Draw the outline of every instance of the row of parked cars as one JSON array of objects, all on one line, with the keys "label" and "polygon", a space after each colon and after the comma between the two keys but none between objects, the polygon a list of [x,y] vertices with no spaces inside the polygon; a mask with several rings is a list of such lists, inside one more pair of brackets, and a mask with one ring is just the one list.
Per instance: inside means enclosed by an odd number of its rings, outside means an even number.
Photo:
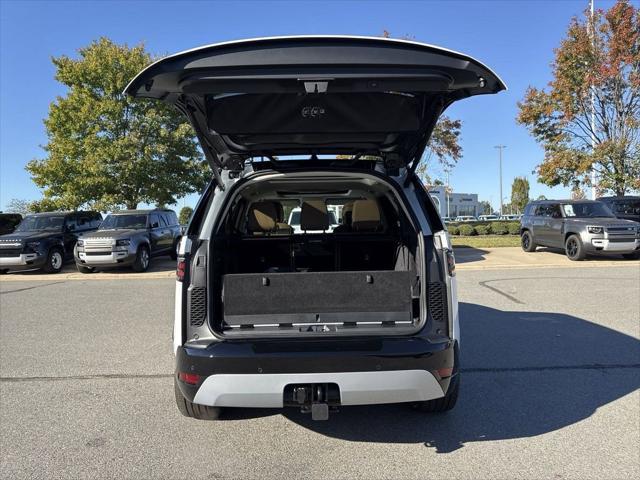
[{"label": "row of parked cars", "polygon": [[516,221],[521,220],[522,214],[509,214],[507,215],[491,215],[469,216],[443,217],[443,221],[446,223],[471,222],[486,221]]},{"label": "row of parked cars", "polygon": [[602,198],[597,201],[581,200],[548,200],[531,202],[526,207],[521,222],[521,246],[525,252],[534,252],[538,246],[564,249],[567,257],[571,260],[582,260],[589,254],[611,254],[620,255],[628,259],[640,259],[640,197],[627,196]]},{"label": "row of parked cars", "polygon": [[168,255],[173,259],[177,259],[177,248],[182,232],[176,213],[167,209],[151,209],[147,210],[124,210],[109,214],[103,219],[101,214],[93,211],[53,212],[30,214],[23,218],[15,214],[0,214],[0,222],[4,234],[0,235],[0,275],[12,271],[41,270],[50,273],[59,272],[67,261],[74,261],[79,271],[83,273],[90,273],[97,270],[128,266],[141,273],[149,268],[152,257]]}]

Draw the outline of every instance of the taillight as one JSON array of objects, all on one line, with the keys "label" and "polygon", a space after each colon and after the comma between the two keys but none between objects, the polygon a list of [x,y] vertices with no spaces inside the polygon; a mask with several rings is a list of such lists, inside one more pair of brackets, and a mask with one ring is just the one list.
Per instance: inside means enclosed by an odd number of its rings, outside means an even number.
[{"label": "taillight", "polygon": [[176,276],[177,280],[181,282],[184,280],[186,269],[186,261],[183,259],[179,259],[177,263],[176,272]]},{"label": "taillight", "polygon": [[455,259],[453,250],[449,249],[447,249],[446,251],[445,249],[445,254],[448,274],[453,277],[454,275],[455,277]]},{"label": "taillight", "polygon": [[191,385],[195,385],[198,384],[201,378],[199,374],[191,373],[179,372],[178,376],[179,380],[183,381],[183,382]]}]

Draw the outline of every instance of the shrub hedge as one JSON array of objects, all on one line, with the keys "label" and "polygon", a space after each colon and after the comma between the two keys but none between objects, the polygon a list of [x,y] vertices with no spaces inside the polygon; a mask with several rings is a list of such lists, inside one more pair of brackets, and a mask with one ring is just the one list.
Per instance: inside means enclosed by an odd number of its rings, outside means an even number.
[{"label": "shrub hedge", "polygon": [[520,231],[520,221],[493,221],[491,222],[472,222],[450,223],[447,224],[447,229],[450,235],[474,236],[477,235],[519,235]]}]

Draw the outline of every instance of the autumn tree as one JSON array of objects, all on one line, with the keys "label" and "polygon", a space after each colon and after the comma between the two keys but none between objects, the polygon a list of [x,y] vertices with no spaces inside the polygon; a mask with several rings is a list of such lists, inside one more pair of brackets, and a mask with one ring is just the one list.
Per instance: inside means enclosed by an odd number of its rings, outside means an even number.
[{"label": "autumn tree", "polygon": [[586,198],[584,191],[580,186],[576,185],[572,188],[571,193],[571,199],[574,200],[581,200]]},{"label": "autumn tree", "polygon": [[511,205],[512,209],[518,212],[523,212],[526,205],[529,201],[529,189],[530,187],[528,179],[524,177],[516,177],[513,181],[511,191]]},{"label": "autumn tree", "polygon": [[152,62],[153,58],[140,46],[117,45],[107,38],[102,38],[79,50],[78,58],[63,56],[52,59],[56,71],[55,78],[68,88],[67,93],[52,103],[45,123],[48,139],[45,158],[33,160],[26,167],[36,185],[43,189],[44,198],[36,208],[54,205],[59,208],[74,209],[84,205],[101,211],[120,207],[135,208],[142,202],[150,204],[174,204],[177,197],[199,191],[204,185],[209,175],[191,128],[181,114],[161,102],[132,99],[122,94],[124,87],[140,70]]},{"label": "autumn tree", "polygon": [[590,185],[589,173],[595,169],[601,191],[611,190],[618,195],[624,195],[626,191],[640,189],[640,12],[628,0],[620,0],[607,11],[598,10],[592,18],[585,11],[585,18],[572,18],[566,37],[556,50],[552,70],[553,79],[546,90],[530,87],[519,107],[518,122],[525,125],[544,149],[544,159],[537,169],[540,182],[552,186]]}]

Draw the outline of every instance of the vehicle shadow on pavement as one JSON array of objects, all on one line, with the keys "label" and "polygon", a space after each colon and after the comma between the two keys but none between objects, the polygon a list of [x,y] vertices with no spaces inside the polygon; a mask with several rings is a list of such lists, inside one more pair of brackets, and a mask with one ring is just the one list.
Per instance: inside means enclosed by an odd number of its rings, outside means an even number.
[{"label": "vehicle shadow on pavement", "polygon": [[490,252],[486,250],[478,249],[479,248],[464,246],[465,247],[455,246],[453,248],[457,265],[460,264],[483,261],[485,260],[485,255]]},{"label": "vehicle shadow on pavement", "polygon": [[536,436],[558,430],[588,418],[599,408],[640,388],[640,341],[623,333],[565,314],[532,312],[502,311],[476,304],[462,303],[460,307],[462,323],[462,372],[460,396],[456,407],[446,414],[423,414],[403,404],[385,406],[345,407],[325,422],[313,422],[309,416],[293,410],[287,410],[284,415],[294,422],[317,433],[349,441],[395,443],[422,443],[442,454],[460,449],[468,442],[494,441]]}]

